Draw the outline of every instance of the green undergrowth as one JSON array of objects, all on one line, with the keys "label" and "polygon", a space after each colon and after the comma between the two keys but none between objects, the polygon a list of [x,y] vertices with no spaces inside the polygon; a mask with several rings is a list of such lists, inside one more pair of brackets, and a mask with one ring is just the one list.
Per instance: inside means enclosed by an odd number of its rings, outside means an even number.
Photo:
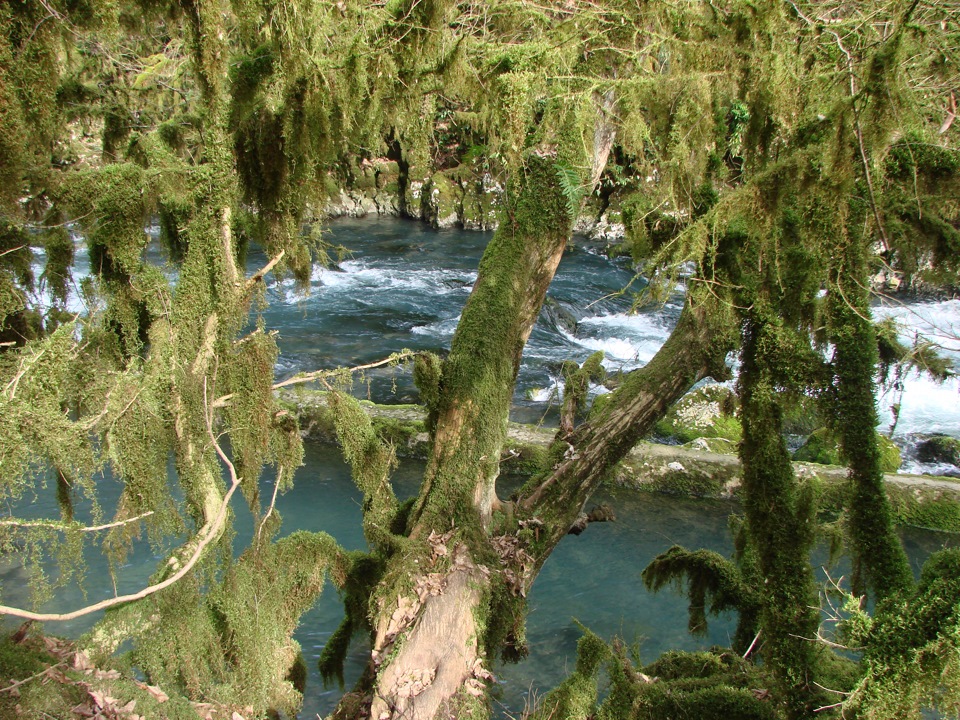
[{"label": "green undergrowth", "polygon": [[[570,720],[777,720],[786,717],[768,669],[727,648],[716,646],[704,651],[668,651],[649,664],[641,663],[638,648],[627,648],[618,638],[609,644],[585,628],[584,634],[578,643],[576,668],[566,679],[539,702],[532,716],[533,720],[563,719]],[[815,670],[820,685],[848,694],[857,684],[860,674],[859,664],[822,646],[816,653]],[[608,691],[602,697],[598,690],[605,683]]]},{"label": "green undergrowth", "polygon": [[[760,667],[723,648],[697,652],[669,651],[649,665],[640,665],[637,658],[618,639],[609,645],[587,630],[578,644],[576,668],[572,674],[541,700],[533,715],[534,720],[546,720],[550,718],[616,720],[776,720],[781,717],[776,702],[768,690],[770,679]],[[604,669],[610,689],[603,700],[598,698],[598,686]]]}]

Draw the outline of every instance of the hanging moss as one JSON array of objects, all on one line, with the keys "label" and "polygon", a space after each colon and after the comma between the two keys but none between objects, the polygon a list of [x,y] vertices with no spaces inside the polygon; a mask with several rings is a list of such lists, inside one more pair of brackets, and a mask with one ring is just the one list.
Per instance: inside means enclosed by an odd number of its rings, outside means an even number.
[{"label": "hanging moss", "polygon": [[[290,714],[297,712],[302,698],[289,679],[291,669],[296,666],[299,648],[290,638],[302,614],[313,605],[329,572],[342,584],[345,570],[341,551],[329,535],[301,531],[275,542],[247,551],[229,571],[222,584],[205,600],[191,581],[180,582],[159,596],[159,610],[179,608],[166,622],[139,639],[133,657],[154,684],[181,690],[194,699],[208,697],[252,707],[258,715],[273,709]],[[191,593],[195,599],[195,605],[181,605]]]},{"label": "hanging moss", "polygon": [[852,490],[848,512],[854,566],[852,584],[855,593],[863,595],[869,587],[880,599],[909,590],[914,582],[906,555],[898,536],[894,533],[892,518],[884,489],[882,456],[875,427],[878,423],[874,375],[878,360],[878,345],[873,325],[869,320],[868,298],[862,283],[865,250],[859,246],[854,235],[838,253],[845,263],[836,270],[837,291],[831,298],[831,318],[830,337],[835,347],[832,366],[836,375],[836,394],[832,398],[833,419],[843,454],[849,465]]},{"label": "hanging moss", "polygon": [[755,635],[761,601],[757,589],[748,584],[736,564],[711,551],[705,550],[689,551],[679,546],[674,546],[652,560],[643,571],[642,578],[648,590],[656,592],[673,583],[679,591],[686,580],[689,603],[688,614],[688,630],[695,635],[704,635],[707,631],[707,612],[713,615],[732,610],[738,612],[738,624],[732,644],[734,651],[742,654],[746,651]]},{"label": "hanging moss", "polygon": [[427,427],[431,433],[436,420],[436,414],[440,399],[442,371],[441,361],[439,357],[431,353],[419,353],[414,361],[413,376],[414,382],[420,394],[421,403],[427,408],[428,414]]}]

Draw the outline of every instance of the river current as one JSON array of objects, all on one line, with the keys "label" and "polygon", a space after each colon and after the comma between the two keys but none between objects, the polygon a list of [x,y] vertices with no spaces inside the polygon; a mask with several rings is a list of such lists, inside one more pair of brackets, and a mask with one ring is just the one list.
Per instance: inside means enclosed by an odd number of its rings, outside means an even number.
[{"label": "river current", "polygon": [[[531,591],[528,631],[530,658],[517,665],[495,666],[497,711],[505,716],[519,716],[527,702],[557,684],[573,667],[580,623],[607,639],[617,635],[636,645],[646,663],[668,648],[693,649],[728,643],[734,618],[724,616],[711,621],[708,636],[693,639],[686,631],[686,601],[671,590],[650,595],[640,581],[640,571],[657,554],[676,544],[729,554],[733,548],[726,524],[734,505],[620,492],[600,498],[614,506],[618,522],[592,525],[582,536],[565,538],[544,568]],[[334,267],[315,269],[309,294],[300,294],[287,282],[268,284],[268,306],[263,312],[266,328],[279,331],[278,380],[301,371],[369,363],[404,348],[443,351],[449,344],[489,234],[450,230],[438,232],[417,223],[382,218],[333,222],[326,239],[347,252]],[[632,295],[619,292],[632,281],[634,291],[640,287],[627,261],[610,260],[585,241],[567,251],[550,290],[548,301],[526,349],[517,387],[513,419],[553,424],[558,400],[558,365],[566,359],[581,360],[603,349],[608,370],[628,370],[647,363],[669,334],[679,314],[682,298],[631,315]],[[327,531],[348,549],[365,547],[360,526],[360,498],[336,449],[308,445],[305,465],[298,471],[294,489],[277,500],[285,534],[300,529]],[[917,433],[941,432],[960,437],[960,406],[956,382],[941,385],[910,375],[901,398],[881,397],[882,429],[891,422],[888,405],[902,403],[895,436],[906,446]],[[343,614],[334,588],[328,585],[317,605],[305,615],[297,632],[310,672],[302,719],[330,712],[341,691],[323,687],[315,663]],[[933,335],[955,361],[960,360],[959,301],[884,306],[875,312],[896,316],[915,331]],[[355,393],[382,403],[415,402],[417,398],[407,370],[371,371],[354,386]],[[117,579],[116,592],[131,592],[143,586],[163,555],[140,541]],[[106,577],[102,559],[90,554],[87,598],[72,586],[44,609],[66,609],[114,595],[114,587],[92,582]],[[915,567],[951,538],[923,531],[905,530],[904,539]],[[0,562],[0,584],[6,604],[27,604],[21,569]],[[399,496],[416,493],[420,464],[404,460],[394,477]],[[36,517],[58,516],[52,487],[24,510]],[[352,648],[347,670],[347,686],[359,675],[368,649],[359,638]],[[243,549],[251,533],[251,519],[238,503],[236,548]],[[87,619],[69,623],[49,623],[48,632],[76,636],[94,621]],[[105,477],[103,506],[109,508],[120,487]],[[266,262],[263,255],[251,250],[248,265],[252,270]],[[907,471],[939,470],[908,460]],[[266,476],[262,496],[270,497],[272,478]]]}]

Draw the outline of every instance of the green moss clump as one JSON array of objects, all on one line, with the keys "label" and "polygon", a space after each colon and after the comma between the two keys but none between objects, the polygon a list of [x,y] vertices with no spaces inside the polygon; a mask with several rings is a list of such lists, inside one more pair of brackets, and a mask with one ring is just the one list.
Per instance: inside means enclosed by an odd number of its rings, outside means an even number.
[{"label": "green moss clump", "polygon": [[960,464],[960,440],[946,435],[936,434],[921,441],[916,448],[916,454],[918,461],[926,463],[946,463],[956,465]]},{"label": "green moss clump", "polygon": [[385,442],[394,447],[397,453],[406,456],[424,457],[426,453],[417,451],[417,436],[425,432],[425,424],[420,421],[410,421],[396,418],[376,417],[372,419],[372,425],[378,436]]},{"label": "green moss clump", "polygon": [[847,704],[863,719],[872,720],[897,717],[919,717],[921,708],[928,707],[953,715],[960,706],[960,549],[949,549],[933,554],[924,565],[916,590],[909,597],[895,597],[879,605],[872,620],[863,613],[856,614],[847,625],[852,640],[863,646],[864,675]]},{"label": "green moss clump", "polygon": [[668,467],[663,473],[647,486],[654,492],[685,497],[719,497],[723,492],[725,485],[724,479],[718,473],[706,472],[692,468],[688,469],[683,467],[674,469]]},{"label": "green moss clump", "polygon": [[[843,465],[844,461],[840,449],[838,441],[833,433],[826,428],[820,428],[811,434],[804,443],[793,455],[793,460],[801,462],[808,462],[826,465]],[[877,441],[879,446],[881,469],[883,473],[896,473],[902,463],[900,450],[890,439],[877,433]]]},{"label": "green moss clump", "polygon": [[841,465],[838,443],[827,428],[820,428],[811,434],[804,443],[793,455],[793,460],[803,462],[809,462],[826,465]]},{"label": "green moss clump", "polygon": [[756,689],[769,687],[771,679],[759,668],[743,660],[739,655],[717,648],[704,652],[668,652],[638,672],[627,658],[622,646],[616,642],[613,648],[614,660],[609,663],[611,691],[595,716],[600,720],[660,720],[667,718],[682,720],[774,720],[781,717],[777,703],[767,695],[755,693]]},{"label": "green moss clump", "polygon": [[597,676],[601,667],[610,656],[610,649],[598,636],[587,630],[578,642],[576,667],[573,673],[543,699],[533,715],[533,720],[545,720],[562,717],[566,720],[587,720],[594,717],[598,691]]},{"label": "green moss clump", "polygon": [[505,448],[505,455],[501,462],[501,470],[518,475],[535,475],[549,467],[550,455],[548,448],[541,445],[521,442],[513,442],[508,439]]}]

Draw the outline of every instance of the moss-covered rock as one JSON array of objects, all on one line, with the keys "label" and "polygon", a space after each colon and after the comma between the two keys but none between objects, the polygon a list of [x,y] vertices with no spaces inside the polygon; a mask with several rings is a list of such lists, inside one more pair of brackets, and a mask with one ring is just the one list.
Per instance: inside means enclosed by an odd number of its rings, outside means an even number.
[{"label": "moss-covered rock", "polygon": [[734,443],[740,442],[742,434],[740,423],[735,416],[737,405],[735,393],[727,387],[719,385],[709,385],[690,392],[672,407],[665,416],[655,427],[655,434],[681,443],[687,443],[699,438],[722,438]]},{"label": "moss-covered rock", "polygon": [[502,186],[494,180],[490,173],[485,172],[478,176],[472,174],[463,180],[462,213],[461,221],[464,229],[469,230],[495,230],[498,224],[498,208],[503,191]]},{"label": "moss-covered rock", "polygon": [[887,486],[887,495],[894,521],[898,525],[906,525],[948,532],[960,532],[960,502],[956,500],[956,495],[945,492],[942,488],[929,486],[919,483],[912,486]]},{"label": "moss-covered rock", "polygon": [[[837,438],[826,428],[820,428],[810,435],[805,442],[792,456],[795,461],[816,463],[826,465],[844,465]],[[885,473],[895,473],[899,468],[902,462],[899,448],[888,438],[882,435],[877,434],[881,458],[881,470]]]},{"label": "moss-covered rock", "polygon": [[718,454],[737,455],[739,446],[737,442],[721,437],[701,437],[682,445],[682,447],[693,450],[699,450]]},{"label": "moss-covered rock", "polygon": [[945,463],[955,465],[960,465],[960,440],[943,434],[934,434],[920,441],[916,447],[916,456],[919,461],[925,463]]},{"label": "moss-covered rock", "polygon": [[445,172],[436,172],[424,188],[422,199],[424,210],[424,219],[428,220],[432,226],[439,229],[452,227],[461,222],[463,192],[458,182],[451,179]]},{"label": "moss-covered rock", "polygon": [[820,428],[812,433],[798,450],[792,455],[795,461],[816,463],[826,465],[841,465],[839,446],[836,440],[826,428]]}]

